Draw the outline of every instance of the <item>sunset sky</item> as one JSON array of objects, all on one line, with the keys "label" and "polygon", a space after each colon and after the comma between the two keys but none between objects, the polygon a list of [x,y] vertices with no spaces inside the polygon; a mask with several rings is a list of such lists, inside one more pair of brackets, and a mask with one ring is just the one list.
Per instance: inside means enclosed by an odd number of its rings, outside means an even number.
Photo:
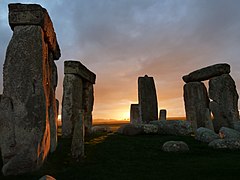
[{"label": "sunset sky", "polygon": [[57,62],[59,78],[57,93],[57,98],[62,101],[63,64],[65,60],[79,60],[87,67],[97,75],[95,90],[94,118],[117,119],[129,118],[129,112],[130,104],[138,102],[137,85],[137,77],[146,75],[154,77],[157,93],[159,109],[166,108],[169,116],[185,116],[183,97],[183,85],[182,76],[196,69],[217,63],[224,62],[231,64],[231,74],[236,83],[238,91],[240,87],[240,0],[114,0],[68,0],[16,1],[0,0],[0,93],[2,93],[2,72],[6,49],[12,35],[12,32],[8,24],[8,9],[7,4],[11,2],[32,3],[37,3],[46,8],[53,22],[61,50],[62,56]]}]

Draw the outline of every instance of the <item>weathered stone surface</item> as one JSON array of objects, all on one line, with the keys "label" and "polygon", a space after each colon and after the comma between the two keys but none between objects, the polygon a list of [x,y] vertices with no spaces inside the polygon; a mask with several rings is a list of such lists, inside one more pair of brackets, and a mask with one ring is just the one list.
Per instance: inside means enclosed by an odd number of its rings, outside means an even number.
[{"label": "weathered stone surface", "polygon": [[93,85],[96,79],[96,75],[88,69],[78,61],[64,61],[64,71],[65,75],[64,80],[64,84],[62,108],[62,125],[63,137],[70,136],[72,135],[72,130],[73,126],[78,110],[84,110],[85,131],[86,135],[91,134],[92,120],[92,115],[94,100],[94,92]]},{"label": "weathered stone surface", "polygon": [[143,129],[143,132],[147,134],[157,134],[158,132],[158,125],[150,124],[144,124],[142,125],[141,125]]},{"label": "weathered stone surface", "polygon": [[57,144],[57,131],[58,125],[57,127],[58,113],[58,108],[56,103],[55,92],[57,85],[58,77],[57,72],[57,68],[53,58],[53,54],[50,52],[48,52],[48,64],[47,68],[49,69],[51,79],[50,80],[48,83],[50,90],[49,101],[50,105],[49,110],[49,114],[50,132],[50,152],[54,152],[56,150]]},{"label": "weathered stone surface", "polygon": [[64,74],[74,74],[79,76],[83,79],[90,82],[91,84],[95,84],[96,79],[96,75],[84,66],[83,64],[78,61],[65,61],[64,64]]},{"label": "weathered stone surface", "polygon": [[151,121],[150,124],[158,125],[158,134],[176,135],[176,136],[180,135],[181,136],[188,136],[192,134],[193,134],[193,130],[190,122],[189,121],[175,120],[168,120],[164,121],[165,120],[161,121]]},{"label": "weathered stone surface", "polygon": [[209,96],[212,100],[210,103],[210,108],[213,114],[214,118],[213,122],[214,128],[217,132],[221,127],[227,127],[234,128],[234,122],[235,122],[239,121],[238,100],[238,94],[236,90],[236,86],[234,81],[230,75],[228,74],[223,74],[223,75],[216,77],[210,79],[209,84]]},{"label": "weathered stone surface", "polygon": [[158,107],[156,91],[153,77],[149,77],[146,75],[143,77],[139,77],[138,80],[138,97],[140,112],[140,119],[142,123],[149,123],[150,121],[157,120],[158,118]]},{"label": "weathered stone surface", "polygon": [[189,83],[187,82],[201,81],[207,80],[213,77],[223,75],[221,74],[226,74],[230,73],[230,65],[225,63],[221,63],[223,64],[217,64],[206,67],[192,72],[189,74],[182,77],[182,79],[185,81],[183,82]]},{"label": "weathered stone surface", "polygon": [[204,84],[200,82],[191,82],[184,85],[184,97],[186,116],[187,120],[191,122],[194,130],[195,132],[197,128],[201,127],[205,127],[205,122],[208,122],[209,118],[210,117],[206,117],[206,110],[208,109],[209,105],[209,101],[207,92],[206,88]]},{"label": "weathered stone surface", "polygon": [[50,131],[50,152],[54,152],[56,150],[57,144],[57,130],[58,126],[57,124],[58,116],[57,112],[58,112],[55,96],[55,91],[53,95],[52,93],[50,100],[49,115]]},{"label": "weathered stone surface", "polygon": [[144,132],[142,127],[140,126],[135,125],[131,124],[127,124],[123,125],[116,131],[120,134],[130,136],[138,135],[143,133]]},{"label": "weathered stone surface", "polygon": [[37,25],[42,27],[44,34],[44,38],[48,44],[49,48],[53,53],[54,57],[55,60],[59,59],[61,55],[60,53],[60,49],[58,44],[56,36],[51,19],[50,18],[47,11],[39,5],[37,4],[24,4],[17,3],[13,4],[9,4],[9,23],[13,31],[14,27],[18,26],[31,25]]},{"label": "weathered stone surface", "polygon": [[91,128],[91,132],[94,133],[105,132],[109,133],[112,132],[111,128],[108,126],[103,125],[99,126],[94,126]]},{"label": "weathered stone surface", "polygon": [[188,146],[185,142],[181,141],[168,141],[164,143],[162,147],[162,150],[166,152],[185,152],[189,151],[189,147]]},{"label": "weathered stone surface", "polygon": [[214,132],[214,131],[207,128],[201,127],[197,129],[195,135],[195,139],[202,142],[208,143],[216,139],[220,139],[220,136]]},{"label": "weathered stone surface", "polygon": [[131,104],[130,111],[130,123],[133,124],[141,124],[140,118],[140,114],[138,113],[140,113],[139,104]]},{"label": "weathered stone surface", "polygon": [[[11,107],[9,111],[14,117],[7,117],[10,124],[14,126],[10,128],[10,132],[14,131],[14,137],[10,137],[14,139],[14,144],[8,143],[3,145],[6,151],[2,151],[2,155],[4,163],[3,170],[4,175],[18,174],[35,170],[41,166],[48,153],[50,146],[49,110],[50,102],[50,93],[49,80],[51,79],[48,61],[48,46],[44,41],[44,33],[40,26],[30,25],[32,26],[16,26],[14,29],[13,36],[8,46],[4,65],[3,82],[4,89],[3,93],[3,97],[11,99]],[[9,133],[5,134],[1,132],[2,139],[5,139],[9,137]],[[11,152],[9,156],[7,151]]]},{"label": "weathered stone surface", "polygon": [[63,85],[63,91],[62,110],[62,136],[65,137],[71,137],[73,132],[74,125],[77,119],[79,111],[83,108],[82,102],[83,94],[83,84],[82,79],[77,76],[78,75],[70,74],[65,74]]},{"label": "weathered stone surface", "polygon": [[238,150],[240,149],[240,139],[219,139],[215,140],[209,143],[208,146],[213,148],[216,149],[223,149]]},{"label": "weathered stone surface", "polygon": [[91,134],[92,120],[92,114],[94,102],[94,93],[93,84],[90,83],[86,81],[83,84],[83,105],[84,113],[85,129],[85,133],[87,134]]},{"label": "weathered stone surface", "polygon": [[159,120],[166,120],[167,114],[167,110],[165,109],[161,109],[159,115]]},{"label": "weathered stone surface", "polygon": [[45,175],[38,180],[57,180],[55,178],[49,175]]},{"label": "weathered stone surface", "polygon": [[85,131],[84,122],[84,112],[81,110],[80,109],[76,119],[74,126],[74,130],[73,134],[72,141],[71,149],[72,157],[76,159],[82,159],[84,156],[84,136],[85,134],[84,129]]},{"label": "weathered stone surface", "polygon": [[212,122],[210,111],[207,107],[207,109],[205,109],[205,119],[204,117],[205,123],[205,127],[213,131],[214,131],[213,120]]},{"label": "weathered stone surface", "polygon": [[12,100],[10,98],[2,96],[0,103],[0,115],[1,113],[0,120],[0,145],[2,156],[3,164],[5,164],[9,161],[9,157],[14,156],[16,153],[16,147],[15,149],[16,144],[15,139],[14,124],[13,120],[14,116],[13,114],[14,112]]},{"label": "weathered stone surface", "polygon": [[240,132],[240,121],[237,121],[233,123],[233,129],[238,130],[236,131]]},{"label": "weathered stone surface", "polygon": [[226,139],[230,139],[234,138],[236,139],[240,139],[240,132],[239,132],[236,130],[230,128],[224,127],[222,127],[219,131],[219,133],[220,137]]}]

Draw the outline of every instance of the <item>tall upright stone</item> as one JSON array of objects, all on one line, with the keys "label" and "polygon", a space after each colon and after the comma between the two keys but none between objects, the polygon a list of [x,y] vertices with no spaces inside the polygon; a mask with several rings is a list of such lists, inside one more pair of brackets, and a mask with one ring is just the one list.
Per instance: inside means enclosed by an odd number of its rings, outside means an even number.
[{"label": "tall upright stone", "polygon": [[[60,51],[52,23],[47,11],[39,5],[35,4],[30,5],[22,4],[9,4],[9,23],[13,31],[13,35],[7,49],[3,72],[3,83],[4,89],[0,104],[0,135],[1,139],[0,143],[3,162],[4,163],[2,171],[4,175],[15,175],[32,171],[38,169],[43,163],[50,149],[51,143],[56,148],[56,135],[51,135],[51,113],[55,115],[55,94],[52,75],[55,68],[53,60],[59,59],[60,55]],[[54,142],[51,139],[53,136]]]},{"label": "tall upright stone", "polygon": [[90,134],[91,133],[92,121],[92,114],[94,102],[94,91],[93,84],[87,81],[84,81],[83,88],[83,102],[84,118],[84,123],[86,134]]},{"label": "tall upright stone", "polygon": [[149,77],[146,75],[143,77],[139,77],[138,80],[138,97],[140,112],[140,119],[142,123],[149,123],[150,121],[157,120],[158,118],[158,107],[156,91],[153,77]]},{"label": "tall upright stone", "polygon": [[161,109],[159,113],[159,120],[166,120],[167,114],[167,110],[165,109]]},{"label": "tall upright stone", "polygon": [[130,111],[130,123],[133,124],[141,124],[140,117],[139,112],[140,114],[139,108],[139,104],[131,104]]},{"label": "tall upright stone", "polygon": [[73,132],[75,122],[78,117],[78,113],[81,108],[82,110],[82,102],[83,84],[82,79],[77,76],[73,74],[65,74],[64,80],[63,83],[62,112],[62,136],[65,137],[71,137]]},{"label": "tall upright stone", "polygon": [[75,159],[79,160],[83,158],[84,156],[84,138],[85,134],[84,119],[84,112],[83,110],[79,110],[79,112],[74,125],[74,129],[73,134],[71,148],[72,157]]},{"label": "tall upright stone", "polygon": [[205,122],[209,121],[208,120],[208,118],[206,116],[206,111],[209,107],[209,100],[206,87],[205,86],[202,82],[190,82],[184,85],[184,97],[186,116],[187,120],[191,122],[193,127],[193,129],[195,132],[197,128],[201,127],[205,127]]},{"label": "tall upright stone", "polygon": [[93,83],[95,85],[96,75],[88,69],[82,64],[78,61],[64,61],[64,74],[65,74],[63,86],[63,90],[62,111],[62,133],[63,137],[72,137],[74,129],[74,125],[78,117],[79,110],[84,110],[84,121],[86,132],[90,132],[92,124],[92,112],[93,108],[94,98]]},{"label": "tall upright stone", "polygon": [[238,100],[239,97],[237,92],[235,83],[231,76],[228,74],[223,74],[223,75],[215,77],[210,79],[209,84],[209,96],[212,100],[210,103],[210,108],[213,114],[214,118],[213,122],[215,130],[217,131],[222,127],[227,127],[234,128],[234,123],[238,121],[239,121]]}]

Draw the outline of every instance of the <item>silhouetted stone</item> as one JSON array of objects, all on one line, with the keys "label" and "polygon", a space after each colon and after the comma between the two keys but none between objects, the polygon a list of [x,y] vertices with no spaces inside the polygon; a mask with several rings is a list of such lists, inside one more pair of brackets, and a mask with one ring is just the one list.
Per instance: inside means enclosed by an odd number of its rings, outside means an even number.
[{"label": "silhouetted stone", "polygon": [[150,124],[157,125],[158,127],[158,134],[170,135],[183,136],[188,136],[192,134],[193,134],[193,130],[190,122],[189,121],[175,120],[165,120],[167,121],[161,120],[163,121],[151,121]]},{"label": "silhouetted stone", "polygon": [[213,141],[208,144],[208,146],[213,148],[216,149],[223,149],[238,150],[240,149],[240,139],[217,139]]},{"label": "silhouetted stone", "polygon": [[225,63],[221,63],[223,64],[217,64],[206,67],[192,72],[189,74],[182,77],[182,79],[185,81],[183,82],[189,83],[187,82],[201,81],[207,80],[213,77],[223,75],[221,74],[226,74],[230,73],[230,65]]},{"label": "silhouetted stone", "polygon": [[166,152],[185,152],[189,151],[189,147],[188,146],[185,142],[181,141],[168,141],[164,143],[162,147],[162,150]]},{"label": "silhouetted stone", "polygon": [[[3,166],[2,170],[4,175],[15,175],[35,170],[39,168],[43,163],[50,149],[50,141],[51,137],[50,128],[51,114],[55,114],[54,109],[50,107],[55,103],[55,92],[52,79],[53,65],[53,60],[60,58],[60,52],[57,41],[51,21],[45,9],[38,5],[9,4],[9,22],[14,32],[7,49],[3,72],[3,84],[4,88],[1,103],[1,117],[5,117],[1,122],[0,129],[1,145],[1,150],[3,162]],[[43,14],[39,14],[39,18],[49,18],[42,23],[47,24],[43,26],[33,23],[30,19],[28,23],[22,23],[22,18],[29,19],[30,15],[36,6],[39,11],[45,12]]]},{"label": "silhouetted stone", "polygon": [[240,139],[240,132],[239,132],[236,130],[229,128],[225,127],[221,127],[220,131],[219,129],[219,135],[222,137],[220,138],[229,139],[235,138],[236,139]]},{"label": "silhouetted stone", "polygon": [[165,109],[161,109],[159,115],[159,120],[166,120],[167,112],[167,110]]},{"label": "silhouetted stone", "polygon": [[184,97],[186,116],[188,122],[189,120],[192,124],[193,129],[195,132],[197,128],[201,127],[205,127],[205,123],[209,121],[209,117],[206,117],[206,112],[208,108],[209,104],[209,101],[207,92],[206,88],[204,84],[200,82],[191,82],[184,85]]},{"label": "silhouetted stone", "polygon": [[235,122],[239,121],[238,100],[238,94],[236,90],[236,86],[234,81],[230,75],[229,74],[226,74],[216,77],[210,79],[209,84],[209,96],[212,100],[210,103],[210,108],[213,114],[214,118],[213,122],[214,128],[217,132],[221,127],[227,127],[234,128],[234,122]]},{"label": "silhouetted stone", "polygon": [[73,125],[75,122],[77,114],[79,110],[84,110],[84,120],[86,130],[85,134],[90,134],[92,125],[92,115],[94,99],[94,94],[93,85],[96,79],[96,75],[88,69],[78,61],[64,61],[64,74],[65,72],[64,82],[62,108],[62,127],[63,137],[72,136],[73,129]]},{"label": "silhouetted stone", "polygon": [[202,142],[208,143],[216,139],[220,139],[219,135],[214,132],[214,131],[207,128],[201,127],[197,129],[195,135],[195,139]]},{"label": "silhouetted stone", "polygon": [[72,141],[71,149],[72,157],[76,159],[82,159],[84,156],[84,136],[85,134],[84,129],[85,131],[84,122],[84,111],[82,111],[80,110],[78,114],[77,118],[74,125],[74,130],[73,134]]},{"label": "silhouetted stone", "polygon": [[153,77],[149,77],[146,75],[143,77],[139,77],[138,80],[138,96],[140,112],[140,119],[142,123],[149,123],[150,121],[157,120],[158,118],[158,108],[156,91]]},{"label": "silhouetted stone", "polygon": [[140,113],[139,115],[140,111],[139,108],[139,104],[131,104],[130,111],[130,123],[133,124],[141,124],[140,117]]}]

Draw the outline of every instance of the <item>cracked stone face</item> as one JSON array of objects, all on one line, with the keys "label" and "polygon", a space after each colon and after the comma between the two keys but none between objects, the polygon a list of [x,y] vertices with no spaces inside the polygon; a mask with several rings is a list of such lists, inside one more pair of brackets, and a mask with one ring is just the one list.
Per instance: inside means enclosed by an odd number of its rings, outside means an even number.
[{"label": "cracked stone face", "polygon": [[235,83],[231,76],[228,74],[223,74],[223,75],[212,78],[209,81],[209,96],[212,100],[210,103],[210,108],[213,114],[214,118],[213,122],[215,130],[217,130],[217,131],[222,127],[227,127],[234,128],[234,123],[238,121],[239,121],[238,100],[239,97],[237,92]]}]

